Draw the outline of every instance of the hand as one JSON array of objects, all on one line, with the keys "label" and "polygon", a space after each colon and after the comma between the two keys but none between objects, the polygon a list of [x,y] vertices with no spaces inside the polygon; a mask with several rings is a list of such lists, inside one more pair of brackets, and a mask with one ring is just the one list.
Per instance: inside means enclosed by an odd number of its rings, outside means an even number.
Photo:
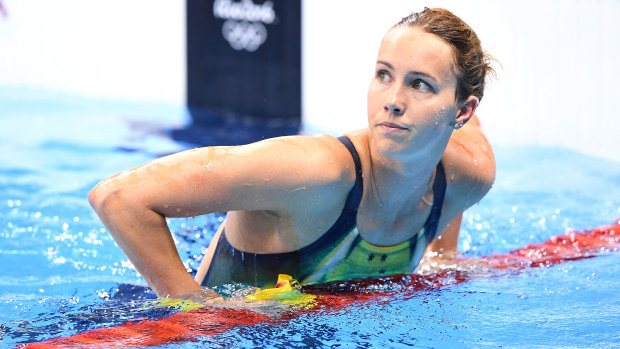
[{"label": "hand", "polygon": [[211,289],[205,289],[207,288],[196,291],[189,292],[178,296],[173,298],[187,300],[189,301],[206,305],[224,301],[224,299]]}]

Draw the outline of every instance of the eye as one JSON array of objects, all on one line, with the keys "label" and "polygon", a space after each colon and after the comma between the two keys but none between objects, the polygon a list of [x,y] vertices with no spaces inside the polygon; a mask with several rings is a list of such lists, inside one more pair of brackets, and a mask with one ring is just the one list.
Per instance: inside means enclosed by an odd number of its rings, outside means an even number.
[{"label": "eye", "polygon": [[432,87],[421,79],[416,79],[409,85],[412,87],[417,90],[424,91],[433,91]]},{"label": "eye", "polygon": [[377,72],[377,77],[379,81],[383,82],[387,82],[390,80],[390,76],[389,73],[383,70]]}]

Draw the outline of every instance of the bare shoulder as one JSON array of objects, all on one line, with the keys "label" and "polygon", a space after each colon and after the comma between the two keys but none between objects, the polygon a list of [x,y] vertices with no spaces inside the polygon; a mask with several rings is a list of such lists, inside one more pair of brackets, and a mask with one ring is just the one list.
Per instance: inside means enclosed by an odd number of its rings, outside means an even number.
[{"label": "bare shoulder", "polygon": [[355,180],[355,174],[353,160],[342,143],[332,136],[324,135],[315,136],[291,136],[275,138],[240,147],[236,147],[228,150],[228,157],[242,159],[228,175],[239,178],[243,178],[244,182],[236,186],[245,188],[243,192],[253,192],[251,196],[264,203],[259,207],[247,206],[247,202],[254,202],[245,197],[243,209],[268,209],[285,214],[295,215],[295,212],[329,208],[330,203],[337,204],[345,199]]},{"label": "bare shoulder", "polygon": [[442,163],[445,167],[448,184],[448,199],[457,202],[457,206],[462,206],[459,210],[461,211],[475,204],[486,195],[491,188],[495,179],[495,158],[491,147],[481,128],[476,117],[461,129],[453,133],[442,158]]},{"label": "bare shoulder", "polygon": [[334,137],[322,134],[313,136],[290,136],[273,138],[238,148],[231,151],[243,153],[248,161],[269,164],[273,169],[277,169],[288,178],[294,173],[298,179],[302,179],[319,184],[323,182],[327,183],[336,182],[351,183],[355,180],[354,171],[350,170],[353,164],[353,160],[346,149],[340,141]]}]

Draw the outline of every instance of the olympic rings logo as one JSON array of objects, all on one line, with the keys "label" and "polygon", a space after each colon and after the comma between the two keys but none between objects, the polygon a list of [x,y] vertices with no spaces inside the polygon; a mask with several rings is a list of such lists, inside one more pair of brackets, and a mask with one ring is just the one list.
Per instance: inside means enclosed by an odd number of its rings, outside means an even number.
[{"label": "olympic rings logo", "polygon": [[222,32],[223,36],[229,43],[232,48],[236,50],[245,50],[249,52],[254,52],[267,40],[267,30],[263,24],[259,22],[237,21],[238,20],[227,19],[222,26]]}]

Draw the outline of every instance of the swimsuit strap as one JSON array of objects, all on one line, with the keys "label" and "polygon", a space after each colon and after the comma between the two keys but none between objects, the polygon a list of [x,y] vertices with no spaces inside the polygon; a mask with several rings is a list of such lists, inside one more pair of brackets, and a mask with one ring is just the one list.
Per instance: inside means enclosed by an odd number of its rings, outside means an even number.
[{"label": "swimsuit strap", "polygon": [[433,192],[434,196],[430,214],[425,223],[424,227],[427,237],[427,244],[431,243],[437,234],[438,226],[446,190],[447,184],[445,173],[443,165],[439,162],[436,167],[436,171],[433,186]]},{"label": "swimsuit strap", "polygon": [[363,193],[363,177],[361,163],[359,156],[354,146],[348,137],[342,136],[337,138],[349,151],[354,161],[356,172],[356,180],[354,186],[351,191],[349,195],[345,204],[345,210],[353,210],[357,213],[358,208],[361,202],[362,197]]},{"label": "swimsuit strap", "polygon": [[298,252],[301,254],[313,253],[315,251],[320,250],[339,240],[351,232],[357,226],[357,213],[363,194],[363,180],[361,162],[358,154],[350,139],[345,136],[342,136],[337,138],[349,151],[354,161],[356,172],[356,180],[353,187],[350,191],[341,214],[336,221],[325,234],[322,235],[319,239],[307,246],[302,248]]}]

